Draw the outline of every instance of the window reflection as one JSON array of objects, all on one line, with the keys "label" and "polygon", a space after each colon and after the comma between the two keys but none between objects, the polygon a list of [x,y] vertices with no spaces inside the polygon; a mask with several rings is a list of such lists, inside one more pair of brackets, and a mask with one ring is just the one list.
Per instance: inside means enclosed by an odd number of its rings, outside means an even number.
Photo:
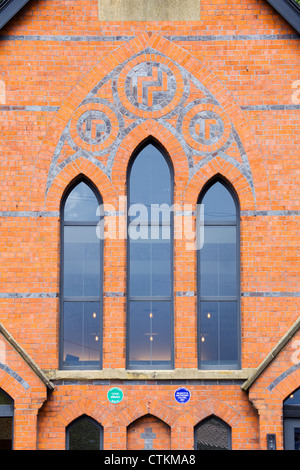
[{"label": "window reflection", "polygon": [[236,243],[236,239],[237,235],[235,226],[208,226],[206,225],[204,229],[204,245],[201,251],[201,266],[200,287],[202,296],[233,296],[237,294]]},{"label": "window reflection", "polygon": [[97,209],[100,202],[94,191],[85,181],[80,181],[69,193],[64,204],[62,221],[63,225],[62,230],[62,289],[61,308],[63,313],[62,318],[62,367],[67,368],[99,368],[101,363],[100,351],[102,342],[101,333],[101,288],[102,254],[101,242],[97,236],[96,228],[100,218],[96,216]]},{"label": "window reflection", "polygon": [[221,222],[231,221],[235,222],[236,218],[236,207],[233,198],[230,193],[227,189],[220,181],[216,181],[208,190],[203,197],[202,202],[204,205],[205,221],[208,222],[214,221]]},{"label": "window reflection", "polygon": [[171,343],[171,329],[170,302],[143,302],[136,301],[130,303],[130,343],[129,347],[130,353],[130,363],[134,368],[150,366],[153,368],[163,368],[169,365],[171,360],[170,341]]},{"label": "window reflection", "polygon": [[239,364],[239,283],[238,216],[237,203],[232,193],[222,181],[217,180],[205,192],[200,198],[200,202],[204,205],[204,245],[198,253],[199,295],[199,309],[200,327],[198,340],[200,357],[200,366],[206,368],[237,368]]},{"label": "window reflection", "polygon": [[100,304],[95,302],[64,302],[64,342],[64,360],[67,365],[75,367],[80,365],[87,366],[93,363],[99,363],[100,359],[99,343],[100,339],[100,325],[99,321],[100,313]]},{"label": "window reflection", "polygon": [[95,296],[99,295],[100,283],[100,247],[99,240],[96,233],[95,226],[65,226],[64,231],[64,282],[65,296]]},{"label": "window reflection", "polygon": [[70,193],[65,203],[64,212],[64,220],[73,222],[78,221],[93,221],[97,222],[99,219],[96,214],[97,209],[98,205],[98,201],[94,193],[90,187],[84,182],[81,182],[75,186]]},{"label": "window reflection", "polygon": [[128,290],[129,294],[128,303],[128,368],[170,368],[172,361],[172,343],[171,339],[172,323],[172,308],[171,299],[173,271],[172,266],[172,204],[173,199],[172,188],[173,184],[169,165],[163,154],[154,145],[150,144],[142,149],[133,161],[130,171],[128,194],[128,206],[129,210],[128,227]]}]

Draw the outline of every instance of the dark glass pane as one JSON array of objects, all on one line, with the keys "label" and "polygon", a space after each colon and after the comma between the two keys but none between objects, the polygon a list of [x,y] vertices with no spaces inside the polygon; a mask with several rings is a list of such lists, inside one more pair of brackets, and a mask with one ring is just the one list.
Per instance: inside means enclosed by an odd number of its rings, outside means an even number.
[{"label": "dark glass pane", "polygon": [[64,211],[64,221],[88,221],[95,222],[99,221],[99,216],[96,215],[97,209],[99,204],[95,195],[91,188],[84,182],[80,182],[70,193],[66,201]]},{"label": "dark glass pane", "polygon": [[228,364],[233,366],[237,365],[238,357],[238,333],[237,326],[238,328],[237,313],[237,302],[219,302],[219,306],[220,342],[220,363]]},{"label": "dark glass pane", "polygon": [[9,417],[0,417],[0,451],[3,450],[12,450],[13,430],[13,418]]},{"label": "dark glass pane", "polygon": [[[171,262],[171,252],[172,188],[172,180],[169,166],[162,153],[152,145],[148,145],[139,154],[133,163],[130,174],[129,197],[129,218],[130,222],[128,230],[129,258],[129,297],[158,296],[170,297],[172,281]],[[139,368],[163,368],[170,367],[171,361],[171,302],[147,302],[142,299],[138,302],[130,302],[129,313],[130,323],[129,366]]]},{"label": "dark glass pane", "polygon": [[300,405],[300,389],[299,389],[294,392],[284,401],[284,405]]},{"label": "dark glass pane", "polygon": [[201,331],[200,338],[201,364],[204,366],[216,367],[221,366],[236,367],[238,364],[238,341],[237,302],[201,302]]},{"label": "dark glass pane", "polygon": [[74,423],[70,425],[68,430],[69,444],[69,450],[100,450],[101,444],[101,431],[99,426],[87,417],[82,417]]},{"label": "dark glass pane", "polygon": [[300,428],[295,428],[294,431],[294,438],[295,446],[295,450],[300,450]]},{"label": "dark glass pane", "polygon": [[201,362],[202,365],[215,365],[219,364],[219,340],[218,342],[219,326],[218,302],[201,302],[201,316],[200,321],[201,329],[200,340]]},{"label": "dark glass pane", "polygon": [[205,222],[214,221],[236,221],[236,209],[234,201],[229,191],[225,187],[224,185],[219,182],[217,182],[211,186],[205,194],[201,202],[204,206],[204,214]]},{"label": "dark glass pane", "polygon": [[14,401],[13,400],[6,392],[1,389],[0,390],[0,405],[13,405]]},{"label": "dark glass pane", "polygon": [[162,367],[169,367],[171,362],[171,307],[170,302],[144,302],[130,302],[130,341],[129,348],[130,352],[129,363],[131,367],[149,367],[153,366],[157,368]]},{"label": "dark glass pane", "polygon": [[143,296],[162,295],[166,296],[171,294],[171,248],[169,240],[134,240],[130,239],[130,276],[129,283],[130,296]]},{"label": "dark glass pane", "polygon": [[214,418],[209,418],[197,427],[196,434],[196,450],[229,450],[229,445],[230,431],[227,425]]},{"label": "dark glass pane", "polygon": [[100,358],[100,304],[97,302],[64,302],[64,327],[63,350],[64,366],[72,367],[99,366]]},{"label": "dark glass pane", "polygon": [[137,217],[150,221],[151,217],[151,205],[158,205],[167,204],[167,213],[172,202],[171,183],[171,177],[169,167],[163,155],[157,148],[150,144],[145,147],[139,154],[132,165],[130,176],[129,207],[135,204],[142,204],[148,210],[143,209],[141,214],[132,215],[132,219]]},{"label": "dark glass pane", "polygon": [[200,290],[201,296],[233,296],[237,295],[237,269],[236,246],[236,226],[204,226],[204,244],[200,252]]},{"label": "dark glass pane", "polygon": [[100,296],[100,241],[97,235],[95,226],[64,226],[64,296]]}]

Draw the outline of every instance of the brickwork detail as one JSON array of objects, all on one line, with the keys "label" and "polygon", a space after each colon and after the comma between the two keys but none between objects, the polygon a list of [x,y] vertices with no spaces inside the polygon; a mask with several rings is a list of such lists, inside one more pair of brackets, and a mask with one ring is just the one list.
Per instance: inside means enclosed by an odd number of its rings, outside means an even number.
[{"label": "brickwork detail", "polygon": [[[142,56],[138,57],[139,64],[132,67],[132,60],[127,64],[121,72],[118,79],[118,90],[121,103],[134,115],[140,115],[142,118],[144,111],[146,117],[158,117],[167,113],[178,104],[180,97],[177,92],[183,81],[181,74],[177,66],[173,62],[168,65],[163,64],[164,58],[158,55],[157,57],[160,61],[154,60],[147,60]],[[125,98],[123,95],[123,90],[125,90]]]},{"label": "brickwork detail", "polygon": [[170,427],[162,421],[154,416],[147,415],[130,424],[127,430],[127,450],[146,450],[159,449],[166,450],[170,449],[171,434]]},{"label": "brickwork detail", "polygon": [[[46,193],[52,184],[54,179],[67,164],[83,156],[95,164],[110,178],[117,150],[122,145],[123,139],[142,123],[153,118],[171,132],[182,145],[189,168],[190,178],[201,168],[218,155],[236,167],[247,180],[255,198],[253,179],[248,158],[234,125],[221,104],[203,84],[180,65],[155,49],[148,47],[112,70],[91,90],[76,109],[61,136],[55,150],[49,172]],[[197,89],[201,99],[193,99],[190,91],[192,87]],[[228,151],[233,145],[239,151],[235,158]],[[64,149],[66,145],[73,149],[73,153],[67,152],[64,159]],[[102,98],[106,89],[106,99]]]}]

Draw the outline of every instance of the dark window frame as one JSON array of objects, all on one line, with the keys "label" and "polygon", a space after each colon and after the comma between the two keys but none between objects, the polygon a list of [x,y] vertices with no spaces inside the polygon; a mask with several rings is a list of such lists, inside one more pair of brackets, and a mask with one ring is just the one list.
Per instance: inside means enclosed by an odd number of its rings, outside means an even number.
[{"label": "dark window frame", "polygon": [[221,424],[227,432],[227,440],[228,450],[232,450],[232,430],[231,426],[222,419],[217,416],[213,414],[208,416],[198,423],[194,428],[194,448],[196,452],[197,450],[197,433],[200,427],[206,423],[213,419]]},{"label": "dark window frame", "polygon": [[103,426],[97,421],[93,418],[86,414],[82,414],[82,415],[76,418],[70,423],[68,425],[66,428],[66,439],[65,444],[66,450],[69,450],[69,435],[70,431],[74,425],[79,422],[82,418],[89,420],[93,425],[99,429],[100,433],[100,443],[99,450],[103,450]]},{"label": "dark window frame", "polygon": [[13,417],[14,415],[14,401],[8,393],[6,392],[1,388],[0,389],[0,393],[7,401],[8,402],[4,404],[0,404],[0,417]]},{"label": "dark window frame", "polygon": [[[200,205],[205,195],[214,184],[218,182],[222,184],[229,192],[234,202],[236,210],[236,220],[235,224],[226,222],[221,223],[219,220],[218,223],[210,222],[206,223],[204,218],[204,226],[235,226],[236,228],[236,283],[237,283],[236,296],[202,297],[200,285],[201,281],[201,268],[201,248],[197,252],[197,334],[198,356],[198,369],[207,370],[237,370],[241,369],[241,251],[240,228],[240,205],[238,196],[234,188],[228,180],[218,173],[206,183],[200,192],[197,203]],[[201,364],[201,302],[205,301],[215,301],[217,302],[236,301],[237,305],[237,349],[237,365],[224,364],[216,365],[213,367]]]},{"label": "dark window frame", "polygon": [[[175,362],[174,346],[174,215],[173,211],[170,215],[170,269],[172,277],[171,282],[171,289],[170,296],[134,296],[130,297],[130,291],[129,287],[130,283],[130,244],[127,238],[126,257],[126,284],[127,288],[126,303],[126,368],[129,370],[173,370]],[[171,358],[169,366],[154,367],[152,366],[144,366],[140,369],[130,364],[130,352],[129,348],[130,342],[130,301],[150,301],[155,298],[155,301],[165,301],[170,302],[170,320],[171,324],[170,339],[171,337],[170,346]],[[127,197],[127,218],[126,222],[127,236],[128,238],[129,216],[129,209],[130,199],[129,201],[131,172],[134,162],[144,148],[149,145],[153,145],[163,156],[168,166],[170,174],[171,190],[171,207],[174,203],[174,168],[170,156],[161,143],[152,137],[146,139],[138,145],[132,154],[127,169],[126,179]]]},{"label": "dark window frame", "polygon": [[6,398],[9,403],[5,404],[0,404],[0,418],[11,418],[12,420],[12,450],[14,447],[14,401],[9,394],[6,393],[1,387],[0,389],[0,393]]},{"label": "dark window frame", "polygon": [[[104,261],[103,257],[104,249],[104,243],[103,238],[99,240],[100,246],[100,264],[99,268],[100,274],[100,295],[96,297],[64,297],[64,228],[67,226],[95,226],[95,231],[98,224],[104,216],[99,217],[99,221],[94,222],[86,221],[64,221],[64,211],[66,202],[70,194],[76,186],[82,182],[86,184],[93,192],[97,201],[99,206],[103,204],[102,198],[96,186],[85,176],[81,174],[71,181],[71,183],[66,188],[61,200],[60,213],[60,287],[59,304],[60,308],[59,325],[59,370],[101,370],[103,365],[103,277]],[[64,301],[81,302],[99,302],[100,307],[99,310],[100,317],[99,322],[99,365],[89,366],[87,367],[83,365],[75,366],[70,366],[64,365],[63,357],[64,341]]]},{"label": "dark window frame", "polygon": [[286,418],[300,418],[300,403],[296,403],[292,404],[289,403],[290,399],[290,396],[298,392],[299,398],[300,396],[300,387],[296,389],[291,393],[289,395],[283,402],[283,417]]}]

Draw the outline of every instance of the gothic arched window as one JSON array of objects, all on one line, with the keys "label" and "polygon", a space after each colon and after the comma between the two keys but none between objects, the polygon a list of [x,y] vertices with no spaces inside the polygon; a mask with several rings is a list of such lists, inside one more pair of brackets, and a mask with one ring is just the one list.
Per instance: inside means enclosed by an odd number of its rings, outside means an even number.
[{"label": "gothic arched window", "polygon": [[102,440],[103,436],[102,427],[98,422],[88,416],[84,415],[75,420],[67,426],[66,435],[66,446],[67,450],[102,450]]},{"label": "gothic arched window", "polygon": [[214,416],[210,416],[198,424],[195,429],[195,450],[231,450],[231,428],[225,422],[218,418]]},{"label": "gothic arched window", "polygon": [[222,179],[217,178],[210,182],[204,189],[200,195],[199,201],[204,207],[204,225],[203,229],[204,242],[202,248],[198,250],[198,337],[199,367],[213,369],[240,368],[240,264],[239,205],[235,193],[229,184]]},{"label": "gothic arched window", "polygon": [[128,175],[128,268],[127,331],[127,364],[129,368],[138,369],[160,369],[173,367],[173,215],[172,211],[173,199],[173,175],[169,160],[158,146],[149,143],[136,153],[130,164]]},{"label": "gothic arched window", "polygon": [[14,405],[14,401],[4,390],[0,389],[0,450],[13,450],[13,427]]},{"label": "gothic arched window", "polygon": [[61,307],[61,367],[72,369],[84,368],[88,369],[101,367],[102,327],[102,287],[103,241],[99,239],[96,228],[100,220],[97,209],[101,202],[100,196],[91,184],[83,178],[71,186],[62,201],[61,216],[61,295],[60,299]]}]

